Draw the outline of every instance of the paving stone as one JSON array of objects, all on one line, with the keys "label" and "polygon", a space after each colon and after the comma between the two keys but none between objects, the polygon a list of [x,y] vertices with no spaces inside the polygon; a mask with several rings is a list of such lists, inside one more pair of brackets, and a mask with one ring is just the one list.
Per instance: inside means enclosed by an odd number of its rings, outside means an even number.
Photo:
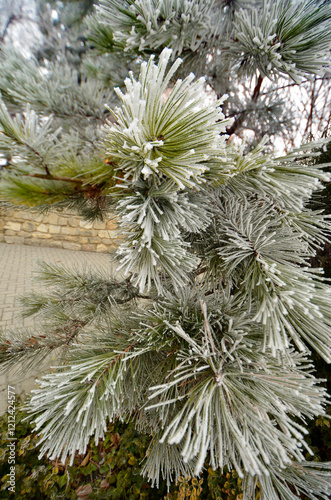
[{"label": "paving stone", "polygon": [[[96,269],[102,269],[107,272],[111,270],[111,258],[109,254],[92,252],[75,251],[51,247],[39,246],[44,242],[40,240],[37,246],[0,243],[0,328],[4,331],[9,328],[22,326],[29,327],[35,325],[33,317],[22,319],[20,305],[18,299],[22,294],[28,294],[33,290],[40,291],[40,283],[33,280],[38,260],[53,264],[84,268],[86,265]],[[27,392],[33,385],[33,380],[42,374],[40,365],[34,372],[21,376],[17,376],[17,370],[6,373],[0,380],[0,415],[7,406],[7,384],[17,383],[17,391]],[[49,362],[44,366],[49,367]]]},{"label": "paving stone", "polygon": [[62,245],[64,249],[73,250],[79,250],[81,249],[81,245],[76,243],[70,242],[63,242],[63,245]]}]

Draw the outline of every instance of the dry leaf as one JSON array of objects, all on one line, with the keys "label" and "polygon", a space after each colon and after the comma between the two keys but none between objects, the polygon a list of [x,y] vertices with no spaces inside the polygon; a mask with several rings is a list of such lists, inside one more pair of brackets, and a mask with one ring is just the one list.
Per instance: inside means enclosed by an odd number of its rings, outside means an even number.
[{"label": "dry leaf", "polygon": [[110,483],[105,479],[103,479],[100,484],[100,488],[103,489],[107,489],[109,487]]},{"label": "dry leaf", "polygon": [[89,450],[85,457],[82,461],[80,465],[84,467],[85,466],[89,463],[90,457],[90,450]]},{"label": "dry leaf", "polygon": [[91,495],[92,491],[92,487],[91,484],[86,484],[88,485],[83,485],[81,486],[76,490],[77,498],[81,500],[87,500],[90,493]]}]

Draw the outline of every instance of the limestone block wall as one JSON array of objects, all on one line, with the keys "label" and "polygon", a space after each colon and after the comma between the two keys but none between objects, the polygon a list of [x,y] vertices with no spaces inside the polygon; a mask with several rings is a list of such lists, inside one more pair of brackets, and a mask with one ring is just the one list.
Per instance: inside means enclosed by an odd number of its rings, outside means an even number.
[{"label": "limestone block wall", "polygon": [[112,221],[94,221],[93,223],[85,221],[78,216],[65,212],[53,211],[47,214],[41,214],[33,211],[6,205],[0,208],[0,242],[12,244],[21,244],[37,246],[46,246],[55,247],[72,250],[78,250],[96,252],[108,252],[113,251],[120,244],[116,231],[116,224]]}]

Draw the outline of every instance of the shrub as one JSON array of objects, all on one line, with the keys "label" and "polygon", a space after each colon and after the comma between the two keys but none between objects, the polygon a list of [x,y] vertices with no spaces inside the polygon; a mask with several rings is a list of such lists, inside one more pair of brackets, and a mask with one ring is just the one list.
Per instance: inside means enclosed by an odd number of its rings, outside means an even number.
[{"label": "shrub", "polygon": [[8,427],[6,414],[0,417],[0,456],[1,498],[46,499],[84,500],[91,499],[126,499],[130,500],[155,499],[179,500],[212,499],[240,500],[241,483],[235,471],[228,472],[213,471],[207,464],[204,472],[200,479],[194,478],[179,478],[178,484],[174,484],[168,493],[165,480],[160,482],[159,488],[152,488],[140,474],[141,466],[148,447],[150,437],[136,431],[133,422],[126,423],[116,422],[109,425],[105,440],[96,444],[92,438],[85,455],[76,455],[73,465],[68,465],[69,460],[64,464],[57,460],[49,460],[45,457],[38,459],[37,437],[31,425],[25,419],[26,413],[20,406],[16,413],[16,481],[15,494],[8,490],[9,468],[7,458],[8,444],[7,431]]}]

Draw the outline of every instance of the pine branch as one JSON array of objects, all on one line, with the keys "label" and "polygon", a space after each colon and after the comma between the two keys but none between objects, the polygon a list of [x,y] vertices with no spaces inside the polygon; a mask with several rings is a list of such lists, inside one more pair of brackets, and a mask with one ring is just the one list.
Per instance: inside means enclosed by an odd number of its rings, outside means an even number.
[{"label": "pine branch", "polygon": [[47,175],[42,178],[48,178],[52,175],[51,174],[49,170],[49,166],[45,163],[45,160],[40,152],[37,151],[34,147],[23,140],[20,140],[17,135],[8,133],[7,131],[3,130],[2,129],[0,133],[18,143],[24,146],[34,154],[40,161],[42,165],[45,170],[46,174]]},{"label": "pine branch", "polygon": [[55,349],[60,349],[64,357],[66,356],[68,347],[76,340],[82,329],[88,323],[85,321],[73,320],[67,319],[66,323],[64,323],[58,328],[50,330],[46,327],[43,331],[43,334],[35,334],[35,330],[32,332],[28,330],[7,332],[6,336],[2,333],[0,339],[0,363],[1,371],[5,371],[15,366],[22,374],[34,369],[36,364],[43,362]]},{"label": "pine branch", "polygon": [[87,182],[81,179],[65,177],[57,176],[52,175],[48,170],[46,166],[45,168],[47,169],[46,174],[31,173],[25,174],[30,177],[44,179],[48,180],[66,182],[70,182],[76,184],[84,184]]},{"label": "pine branch", "polygon": [[[331,41],[327,24],[331,16],[328,2],[236,2],[227,8],[213,1],[142,1],[102,0],[93,18],[92,37],[100,52],[126,50],[133,65],[145,51],[158,54],[141,64],[139,75],[132,73],[116,92],[118,107],[111,111],[115,117],[102,127],[104,105],[109,97],[103,83],[95,85],[67,65],[50,64],[46,73],[40,73],[34,59],[17,68],[13,59],[4,62],[0,83],[6,101],[17,108],[30,100],[34,111],[15,117],[1,104],[1,150],[13,160],[1,177],[2,196],[37,205],[56,202],[58,206],[80,209],[89,219],[114,212],[124,241],[115,254],[124,277],[43,264],[38,276],[49,291],[23,298],[27,316],[36,315],[43,328],[41,335],[32,332],[3,336],[1,364],[8,366],[21,359],[24,368],[58,347],[66,352],[66,361],[42,379],[27,406],[41,433],[41,451],[52,458],[84,452],[91,435],[103,439],[108,420],[134,418],[137,427],[152,436],[144,473],[157,484],[162,475],[169,482],[184,473],[199,475],[207,457],[211,467],[235,469],[242,478],[246,498],[251,500],[258,480],[264,497],[291,500],[302,493],[314,500],[319,495],[325,499],[331,488],[326,483],[330,466],[308,466],[304,456],[311,451],[305,440],[307,419],[326,414],[327,395],[314,375],[307,345],[330,361],[330,287],[319,271],[309,270],[308,261],[331,236],[331,218],[308,208],[309,199],[331,178],[315,160],[326,141],[308,145],[280,158],[266,152],[266,139],[249,151],[226,143],[223,133],[245,127],[258,135],[268,128],[268,135],[287,126],[279,99],[263,98],[263,78],[284,75],[296,81],[322,69]],[[233,123],[225,119],[220,108],[224,100],[205,101],[206,80],[185,73],[192,64],[200,75],[207,73],[217,92],[222,89],[230,94],[227,113],[236,117]],[[76,136],[65,131],[81,116],[85,118]],[[104,80],[107,70],[89,65]],[[178,52],[184,57],[166,67]],[[44,118],[54,109],[54,120]],[[103,68],[111,68],[111,57]]]}]

